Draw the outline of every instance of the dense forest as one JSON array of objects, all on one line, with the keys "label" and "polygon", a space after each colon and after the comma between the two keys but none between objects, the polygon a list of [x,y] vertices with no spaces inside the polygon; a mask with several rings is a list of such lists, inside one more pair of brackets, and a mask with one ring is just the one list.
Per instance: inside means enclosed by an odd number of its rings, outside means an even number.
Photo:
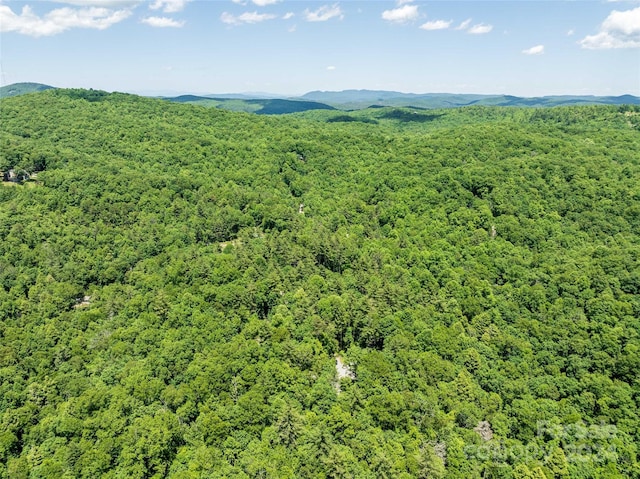
[{"label": "dense forest", "polygon": [[542,109],[476,107],[442,110],[375,108],[354,112],[324,110],[273,117],[225,111],[124,94],[60,89],[0,100],[0,169],[7,180],[0,187],[0,478],[495,478],[534,479],[640,477],[640,106],[591,106]]}]

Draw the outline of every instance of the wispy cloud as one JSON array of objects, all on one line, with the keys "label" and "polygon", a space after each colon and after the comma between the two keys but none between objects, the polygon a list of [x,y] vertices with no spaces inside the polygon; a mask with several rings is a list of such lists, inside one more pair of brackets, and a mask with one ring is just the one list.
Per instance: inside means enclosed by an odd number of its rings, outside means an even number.
[{"label": "wispy cloud", "polygon": [[281,18],[284,20],[288,20],[294,17],[296,15],[292,12],[288,12]]},{"label": "wispy cloud", "polygon": [[227,12],[223,12],[220,18],[222,22],[231,25],[254,24],[269,20],[276,18],[276,15],[272,14],[267,14],[265,13],[261,14],[257,12],[246,12],[242,14],[238,15],[234,15]]},{"label": "wispy cloud", "polygon": [[465,30],[470,26],[472,19],[470,18],[462,22],[461,23],[457,28],[456,26],[456,30]]},{"label": "wispy cloud", "polygon": [[166,13],[174,13],[182,11],[189,0],[155,0],[149,7],[150,9],[155,10],[161,10]]},{"label": "wispy cloud", "polygon": [[316,22],[327,21],[333,18],[337,18],[341,19],[345,17],[339,5],[335,4],[333,5],[326,5],[322,6],[315,11],[305,10],[304,15],[305,20],[309,22]]},{"label": "wispy cloud", "polygon": [[530,48],[522,50],[522,53],[526,55],[540,55],[544,53],[544,45],[537,45]]},{"label": "wispy cloud", "polygon": [[166,17],[146,17],[141,20],[141,22],[148,25],[153,27],[164,28],[169,27],[178,28],[184,26],[185,22]]},{"label": "wispy cloud", "polygon": [[[59,0],[55,3],[60,3],[77,6],[86,7],[94,7],[113,8],[118,7],[121,9],[126,8],[130,8],[141,4],[144,0]],[[0,0],[1,4],[3,0]]]},{"label": "wispy cloud", "polygon": [[14,13],[9,6],[0,4],[0,32],[15,32],[35,37],[56,35],[72,28],[87,28],[103,30],[129,17],[132,13],[131,8],[116,10],[98,7],[80,8],[76,9],[67,7],[55,9],[40,17],[35,14],[29,6],[24,6],[20,14]]},{"label": "wispy cloud", "polygon": [[575,34],[575,30],[573,29],[571,29],[566,32],[567,37],[568,36],[571,36]]},{"label": "wispy cloud", "polygon": [[431,31],[434,30],[441,30],[448,29],[451,25],[453,21],[438,20],[433,21],[429,21],[421,25],[420,29]]},{"label": "wispy cloud", "polygon": [[336,69],[336,67],[332,65],[330,67],[329,65],[326,69],[329,71],[337,70]]},{"label": "wispy cloud", "polygon": [[493,28],[493,26],[488,24],[484,24],[480,23],[482,24],[477,24],[470,27],[467,31],[470,34],[485,34],[491,32]]},{"label": "wispy cloud", "polygon": [[[275,4],[280,2],[282,0],[251,0],[251,2],[257,6],[262,7]],[[247,5],[248,2],[245,0],[232,0],[234,4],[235,3],[241,5]]]},{"label": "wispy cloud", "polygon": [[418,6],[406,4],[397,8],[383,11],[382,16],[383,19],[394,23],[405,23],[409,21],[413,20],[417,18],[419,14],[418,10]]},{"label": "wispy cloud", "polygon": [[606,49],[629,48],[640,48],[640,7],[631,10],[621,11],[613,10],[600,26],[600,31],[594,35],[587,36],[580,41],[582,48],[589,49]]}]

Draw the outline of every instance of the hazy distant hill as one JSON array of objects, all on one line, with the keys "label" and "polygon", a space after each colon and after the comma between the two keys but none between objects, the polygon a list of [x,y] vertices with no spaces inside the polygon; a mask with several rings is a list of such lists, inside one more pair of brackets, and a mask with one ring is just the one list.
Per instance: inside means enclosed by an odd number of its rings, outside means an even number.
[{"label": "hazy distant hill", "polygon": [[301,97],[313,101],[322,101],[336,103],[361,102],[383,102],[392,99],[414,99],[426,95],[379,90],[344,90],[342,91],[313,91],[305,94]]},{"label": "hazy distant hill", "polygon": [[281,95],[263,92],[245,92],[243,93],[223,93],[225,94],[217,93],[213,94],[201,95],[207,98],[232,99],[240,99],[244,100],[255,99],[285,99],[290,97],[286,95]]},{"label": "hazy distant hill", "polygon": [[164,99],[180,103],[188,103],[204,106],[220,108],[233,111],[241,111],[259,114],[280,114],[295,113],[313,110],[335,110],[335,108],[326,104],[313,101],[299,100],[275,99],[257,99],[229,98],[210,96],[205,97],[190,95],[184,95],[176,97]]},{"label": "hazy distant hill", "polygon": [[37,83],[14,83],[16,84],[7,85],[0,88],[0,98],[11,97],[20,95],[28,93],[32,93],[46,90],[56,88],[51,86],[43,84]]},{"label": "hazy distant hill", "polygon": [[302,95],[302,99],[326,103],[341,109],[357,109],[366,108],[373,105],[398,107],[407,106],[426,108],[446,108],[475,105],[500,106],[517,106],[542,107],[603,104],[607,105],[626,104],[640,104],[640,98],[632,95],[612,96],[574,96],[570,95],[535,97],[530,98],[507,95],[453,94],[430,93],[426,94],[418,94],[389,91],[357,90],[345,90],[343,91],[315,91]]}]

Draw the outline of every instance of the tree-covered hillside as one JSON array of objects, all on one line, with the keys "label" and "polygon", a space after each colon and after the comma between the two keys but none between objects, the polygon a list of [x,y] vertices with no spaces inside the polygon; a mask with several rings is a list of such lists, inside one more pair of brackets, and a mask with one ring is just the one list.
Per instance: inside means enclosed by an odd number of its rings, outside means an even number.
[{"label": "tree-covered hillside", "polygon": [[54,90],[0,101],[0,172],[24,170],[32,175],[28,181],[0,185],[0,478],[23,478],[617,478],[640,477],[640,156],[640,108],[620,106],[520,109],[479,107],[423,112],[400,109],[375,109],[354,113],[325,111],[278,117],[256,116],[119,94],[79,90]]},{"label": "tree-covered hillside", "polygon": [[56,88],[51,86],[43,84],[37,83],[16,83],[14,84],[8,85],[0,87],[0,98],[10,97],[17,96],[29,93],[41,92],[46,90]]},{"label": "tree-covered hillside", "polygon": [[190,95],[185,95],[166,99],[174,102],[194,104],[199,106],[214,107],[232,111],[247,112],[259,114],[276,115],[308,111],[311,110],[335,110],[335,108],[325,104],[312,101],[280,99],[255,99],[206,97]]}]

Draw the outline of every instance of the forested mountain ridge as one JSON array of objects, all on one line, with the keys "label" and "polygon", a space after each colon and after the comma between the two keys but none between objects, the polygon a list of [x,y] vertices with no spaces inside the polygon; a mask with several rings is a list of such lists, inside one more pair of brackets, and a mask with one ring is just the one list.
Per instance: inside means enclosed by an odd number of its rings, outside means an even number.
[{"label": "forested mountain ridge", "polygon": [[[619,478],[639,476],[640,402],[640,109],[634,105],[532,109],[476,107],[424,112],[401,109],[375,109],[354,113],[320,111],[268,118],[127,95],[81,90],[54,90],[0,101],[0,171],[23,169],[38,176],[22,184],[0,187],[0,477],[105,477],[156,478],[253,477]],[[336,377],[336,354],[355,377]]]},{"label": "forested mountain ridge", "polygon": [[202,106],[215,107],[233,111],[239,111],[270,115],[302,112],[310,110],[335,110],[334,107],[321,103],[312,101],[298,100],[278,99],[218,98],[214,96],[208,97],[189,95],[183,95],[183,96],[164,98],[170,101],[182,103],[187,103],[196,104]]},{"label": "forested mountain ridge", "polygon": [[10,97],[17,96],[29,93],[33,93],[55,88],[51,86],[43,84],[37,83],[17,83],[13,84],[0,87],[0,98]]}]

